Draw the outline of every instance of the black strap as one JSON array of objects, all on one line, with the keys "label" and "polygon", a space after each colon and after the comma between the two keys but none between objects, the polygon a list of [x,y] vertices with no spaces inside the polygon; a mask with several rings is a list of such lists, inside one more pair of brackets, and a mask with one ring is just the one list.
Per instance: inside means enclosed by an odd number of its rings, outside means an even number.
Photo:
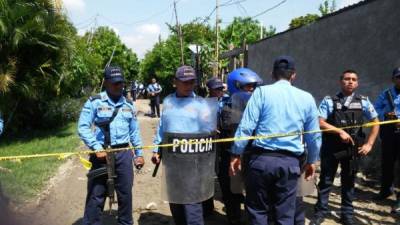
[{"label": "black strap", "polygon": [[95,123],[97,127],[98,126],[100,128],[104,135],[104,144],[105,148],[111,147],[110,146],[111,142],[110,127],[111,122],[112,122],[117,115],[119,111],[119,109],[123,106],[121,105],[116,107],[115,108],[112,115],[109,120],[105,123],[104,122],[100,124],[99,123]]},{"label": "black strap", "polygon": [[386,92],[386,93],[389,103],[390,106],[392,111],[396,108],[395,107],[393,97],[389,88]]},{"label": "black strap", "polygon": [[122,105],[116,107],[115,108],[111,117],[110,118],[109,124],[110,123],[111,123],[117,115],[119,111],[122,106]]}]

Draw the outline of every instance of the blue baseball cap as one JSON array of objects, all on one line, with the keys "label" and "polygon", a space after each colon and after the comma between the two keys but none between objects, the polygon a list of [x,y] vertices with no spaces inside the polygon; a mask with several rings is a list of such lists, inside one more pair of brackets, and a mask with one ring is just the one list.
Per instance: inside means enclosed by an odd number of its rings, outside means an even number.
[{"label": "blue baseball cap", "polygon": [[280,56],[275,59],[273,67],[274,70],[295,70],[295,64],[294,59],[290,56],[282,55],[284,56]]},{"label": "blue baseball cap", "polygon": [[222,80],[220,80],[220,79],[216,77],[213,77],[209,79],[206,84],[209,89],[215,89],[224,88],[224,86]]},{"label": "blue baseball cap", "polygon": [[112,83],[125,82],[121,68],[116,66],[111,66],[106,68],[105,67],[104,75],[104,79],[111,82]]},{"label": "blue baseball cap", "polygon": [[400,76],[400,67],[398,67],[394,69],[392,73],[392,77],[395,77]]},{"label": "blue baseball cap", "polygon": [[177,79],[181,81],[197,80],[195,79],[197,79],[195,71],[191,66],[184,66],[186,65],[179,67],[176,72],[175,77]]}]

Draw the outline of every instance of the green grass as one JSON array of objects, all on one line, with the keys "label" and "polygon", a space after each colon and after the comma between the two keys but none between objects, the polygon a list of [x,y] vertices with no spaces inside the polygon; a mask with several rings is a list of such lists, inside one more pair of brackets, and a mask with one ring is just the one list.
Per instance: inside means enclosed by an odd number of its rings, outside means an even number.
[{"label": "green grass", "polygon": [[[0,183],[4,193],[14,201],[19,202],[31,198],[41,191],[46,183],[55,173],[64,160],[59,160],[54,156],[49,158],[25,159],[20,162],[0,161],[0,167],[11,170],[7,173],[0,169]],[[38,131],[30,132],[22,137],[16,138],[2,138],[0,141],[0,156],[5,156],[29,154],[51,153],[60,152],[73,152],[79,145],[80,141],[76,131],[77,123],[71,123],[63,127],[54,130],[44,131]]]}]

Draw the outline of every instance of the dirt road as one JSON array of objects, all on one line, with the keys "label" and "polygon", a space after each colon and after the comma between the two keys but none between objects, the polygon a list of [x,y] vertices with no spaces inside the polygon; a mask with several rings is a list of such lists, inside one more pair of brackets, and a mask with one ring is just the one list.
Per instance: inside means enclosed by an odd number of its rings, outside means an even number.
[{"label": "dirt road", "polygon": [[[36,225],[80,225],[82,222],[82,218],[86,193],[86,185],[87,181],[86,176],[87,171],[81,166],[78,159],[70,159],[61,166],[56,177],[50,180],[46,189],[35,199],[24,204],[16,207],[23,224]],[[155,179],[151,176],[154,166],[150,163],[151,151],[147,150],[145,152],[146,164],[140,173],[136,174],[134,180],[133,210],[134,224],[145,225],[163,225],[173,224],[168,205],[160,199],[160,172]],[[393,216],[390,212],[390,206],[394,200],[394,196],[389,200],[376,204],[370,200],[376,190],[366,188],[362,186],[358,185],[357,198],[355,202],[357,224],[400,224],[400,219]],[[138,111],[138,117],[140,124],[143,141],[145,145],[151,144],[158,120],[158,119],[144,116],[149,107],[147,100],[139,100],[136,104]],[[211,225],[223,225],[227,224],[226,220],[224,216],[223,205],[220,200],[218,186],[216,185],[217,193],[215,203],[215,214],[206,220],[206,224]],[[340,206],[340,190],[336,185],[334,192],[331,196],[331,203],[332,215],[324,224],[331,225],[338,224],[340,213],[338,213]],[[314,195],[305,199],[307,207],[307,217],[311,218],[313,205],[317,199]],[[111,225],[116,224],[115,219],[111,216],[104,214],[104,224]],[[145,208],[152,202],[150,209]]]}]

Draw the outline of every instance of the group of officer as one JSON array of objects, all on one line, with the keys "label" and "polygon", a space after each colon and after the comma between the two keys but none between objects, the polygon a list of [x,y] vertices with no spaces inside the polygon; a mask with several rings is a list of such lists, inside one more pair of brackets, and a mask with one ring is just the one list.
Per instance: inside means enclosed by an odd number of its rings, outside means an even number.
[{"label": "group of officer", "polygon": [[[328,199],[337,168],[341,164],[342,201],[341,216],[342,225],[354,224],[353,216],[354,180],[357,170],[357,157],[367,155],[371,150],[379,131],[379,125],[374,125],[366,138],[360,126],[366,122],[377,122],[381,119],[390,120],[397,118],[395,112],[400,105],[400,69],[394,69],[392,77],[394,87],[384,91],[374,106],[367,97],[354,93],[358,86],[358,75],[356,71],[346,70],[339,77],[341,90],[335,95],[325,97],[318,108],[312,95],[291,85],[297,75],[294,59],[289,56],[280,56],[274,60],[272,75],[276,83],[261,86],[262,80],[256,73],[246,68],[235,69],[228,76],[228,89],[231,96],[224,94],[224,86],[221,80],[212,77],[207,83],[210,98],[203,98],[194,94],[197,78],[193,67],[183,66],[178,68],[174,77],[175,92],[164,99],[163,112],[154,112],[161,118],[153,144],[184,143],[183,147],[172,146],[153,150],[152,163],[158,164],[163,160],[163,190],[165,199],[170,203],[170,209],[176,225],[204,225],[203,216],[213,210],[212,198],[214,193],[213,182],[214,167],[220,184],[228,220],[231,225],[244,224],[240,203],[244,203],[250,224],[266,224],[270,221],[276,224],[304,224],[304,208],[297,192],[300,174],[308,181],[315,175],[316,161],[321,160],[321,175],[318,196],[312,224],[321,224],[328,213]],[[108,159],[104,149],[136,147],[142,145],[134,104],[122,96],[123,76],[119,67],[108,67],[105,71],[105,83],[106,91],[90,98],[83,107],[79,121],[78,129],[81,139],[97,153],[90,156],[90,160],[93,164],[92,170],[101,167]],[[115,154],[116,186],[118,201],[118,224],[132,224],[132,196],[133,172],[132,159],[136,166],[144,166],[141,148],[134,151],[119,151]],[[393,193],[393,169],[399,144],[399,124],[384,125],[381,130],[383,167],[382,188],[379,197],[386,198]],[[83,224],[100,224],[100,216],[104,206],[107,185],[105,177],[97,177],[89,181]],[[220,143],[211,145],[207,141],[225,137],[236,137],[234,143]],[[268,137],[251,140],[243,139],[250,136]],[[327,128],[329,132],[313,132]]]}]

